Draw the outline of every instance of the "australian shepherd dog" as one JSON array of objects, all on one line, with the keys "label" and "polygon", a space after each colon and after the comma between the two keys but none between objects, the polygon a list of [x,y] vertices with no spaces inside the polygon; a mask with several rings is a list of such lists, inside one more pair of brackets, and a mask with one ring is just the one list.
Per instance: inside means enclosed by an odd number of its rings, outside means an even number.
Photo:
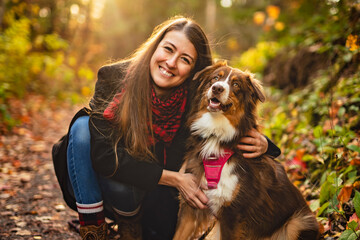
[{"label": "australian shepherd dog", "polygon": [[253,128],[258,129],[256,107],[259,101],[263,102],[265,97],[261,86],[251,73],[230,67],[224,61],[206,68],[195,75],[194,79],[200,82],[195,99],[196,105],[190,115],[189,124],[191,131],[188,149],[183,167],[187,173],[192,173],[196,178],[199,184],[207,184],[208,189],[204,191],[209,200],[207,209],[196,209],[187,204],[184,199],[180,199],[180,205],[178,225],[174,238],[176,240],[198,239],[208,239],[212,235],[211,239],[234,240],[242,239],[251,240],[265,239],[270,240],[310,240],[319,238],[319,227],[315,217],[308,206],[299,190],[290,182],[282,165],[271,157],[266,155],[253,159],[244,158],[241,151],[236,148],[240,138],[245,136],[248,131]]}]

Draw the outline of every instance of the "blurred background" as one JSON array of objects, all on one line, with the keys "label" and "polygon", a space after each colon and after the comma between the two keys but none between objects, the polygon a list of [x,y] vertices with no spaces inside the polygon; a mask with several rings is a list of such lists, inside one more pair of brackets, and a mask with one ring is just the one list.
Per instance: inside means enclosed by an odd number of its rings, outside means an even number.
[{"label": "blurred background", "polygon": [[[55,1],[45,0],[1,0],[0,5],[0,92],[1,105],[10,96],[22,97],[27,93],[39,93],[50,97],[69,98],[76,102],[78,93],[91,97],[97,70],[102,65],[126,57],[138,47],[150,34],[154,27],[166,19],[175,15],[182,15],[192,17],[203,26],[210,40],[216,57],[229,60],[232,64],[239,67],[248,68],[263,77],[264,70],[269,60],[273,58],[283,49],[288,48],[284,55],[296,54],[294,49],[312,47],[309,51],[321,59],[311,68],[321,68],[329,63],[327,56],[318,56],[338,45],[345,48],[347,39],[352,50],[358,47],[357,35],[359,30],[358,2],[349,0],[329,0],[321,1],[299,0],[279,0],[275,1],[255,0],[185,0],[181,1],[167,0],[156,1],[144,0],[132,0],[131,2],[123,0],[59,0]],[[295,86],[306,84],[307,79],[299,79]],[[282,88],[289,87],[286,81],[277,84]],[[269,76],[268,81],[280,81]],[[346,55],[349,60],[351,55]]]},{"label": "blurred background", "polygon": [[[360,96],[360,0],[133,0],[0,0],[0,137],[0,147],[7,147],[4,136],[24,134],[24,129],[41,132],[41,127],[31,123],[39,113],[49,112],[53,113],[73,106],[86,105],[94,90],[97,70],[103,65],[126,57],[147,39],[155,26],[174,15],[182,15],[194,18],[204,29],[210,39],[215,58],[228,60],[231,65],[254,72],[257,78],[262,81],[266,89],[267,101],[260,109],[264,131],[283,151],[281,158],[294,184],[300,188],[322,224],[324,235],[335,238],[341,236],[359,236],[360,194],[359,168],[360,164],[359,120]],[[19,157],[8,150],[2,150],[0,157],[15,160]]]},{"label": "blurred background", "polygon": [[[286,47],[308,46],[318,43],[318,48],[322,47],[322,53],[336,41],[344,43],[348,35],[356,31],[353,20],[348,18],[353,1],[328,0],[324,1],[296,0],[279,0],[275,1],[253,0],[185,0],[181,1],[167,0],[156,1],[144,0],[59,0],[55,1],[45,0],[2,0],[0,4],[0,97],[3,101],[10,95],[21,97],[30,92],[40,93],[50,97],[69,98],[69,92],[90,96],[92,92],[97,70],[103,64],[126,57],[140,45],[150,34],[154,27],[166,19],[175,15],[182,15],[192,17],[203,26],[212,44],[212,48],[217,57],[229,60],[240,67],[250,67],[252,71],[262,73],[268,60],[276,55],[279,49]],[[78,101],[74,94],[73,101]]]}]

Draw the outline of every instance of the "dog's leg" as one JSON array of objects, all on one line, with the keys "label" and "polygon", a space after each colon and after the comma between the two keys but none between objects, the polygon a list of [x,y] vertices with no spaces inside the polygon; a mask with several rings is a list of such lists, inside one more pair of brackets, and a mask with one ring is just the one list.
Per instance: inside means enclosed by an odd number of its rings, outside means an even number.
[{"label": "dog's leg", "polygon": [[178,224],[176,232],[174,236],[173,240],[184,240],[191,239],[191,238],[194,234],[195,230],[197,227],[197,223],[194,211],[194,209],[193,209],[185,203],[183,203],[180,208],[179,215]]}]

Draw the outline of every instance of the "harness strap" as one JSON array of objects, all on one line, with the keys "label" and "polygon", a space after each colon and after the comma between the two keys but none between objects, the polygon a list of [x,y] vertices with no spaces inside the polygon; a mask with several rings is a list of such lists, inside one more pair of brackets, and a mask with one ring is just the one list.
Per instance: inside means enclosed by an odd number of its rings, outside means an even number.
[{"label": "harness strap", "polygon": [[203,164],[205,172],[205,176],[208,183],[208,188],[211,189],[216,189],[218,184],[220,180],[221,174],[223,167],[228,160],[234,153],[233,151],[229,149],[225,149],[225,150],[224,154],[219,156],[220,157],[210,156],[210,157],[206,159],[204,157],[203,162]]}]

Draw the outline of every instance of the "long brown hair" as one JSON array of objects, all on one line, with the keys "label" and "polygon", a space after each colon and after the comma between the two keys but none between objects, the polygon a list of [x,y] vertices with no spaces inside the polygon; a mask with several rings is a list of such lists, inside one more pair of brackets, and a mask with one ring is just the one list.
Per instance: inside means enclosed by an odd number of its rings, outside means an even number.
[{"label": "long brown hair", "polygon": [[211,52],[208,40],[205,34],[199,25],[191,19],[183,17],[174,17],[157,26],[150,37],[140,46],[128,60],[130,61],[123,83],[126,89],[123,94],[116,114],[115,124],[118,129],[116,129],[116,143],[121,140],[129,154],[143,160],[154,160],[149,141],[149,135],[152,136],[152,114],[151,101],[150,97],[152,80],[150,74],[150,61],[153,54],[166,33],[173,31],[180,31],[184,33],[189,40],[194,46],[197,52],[197,59],[194,67],[185,83],[186,85],[196,72],[212,64]]}]

